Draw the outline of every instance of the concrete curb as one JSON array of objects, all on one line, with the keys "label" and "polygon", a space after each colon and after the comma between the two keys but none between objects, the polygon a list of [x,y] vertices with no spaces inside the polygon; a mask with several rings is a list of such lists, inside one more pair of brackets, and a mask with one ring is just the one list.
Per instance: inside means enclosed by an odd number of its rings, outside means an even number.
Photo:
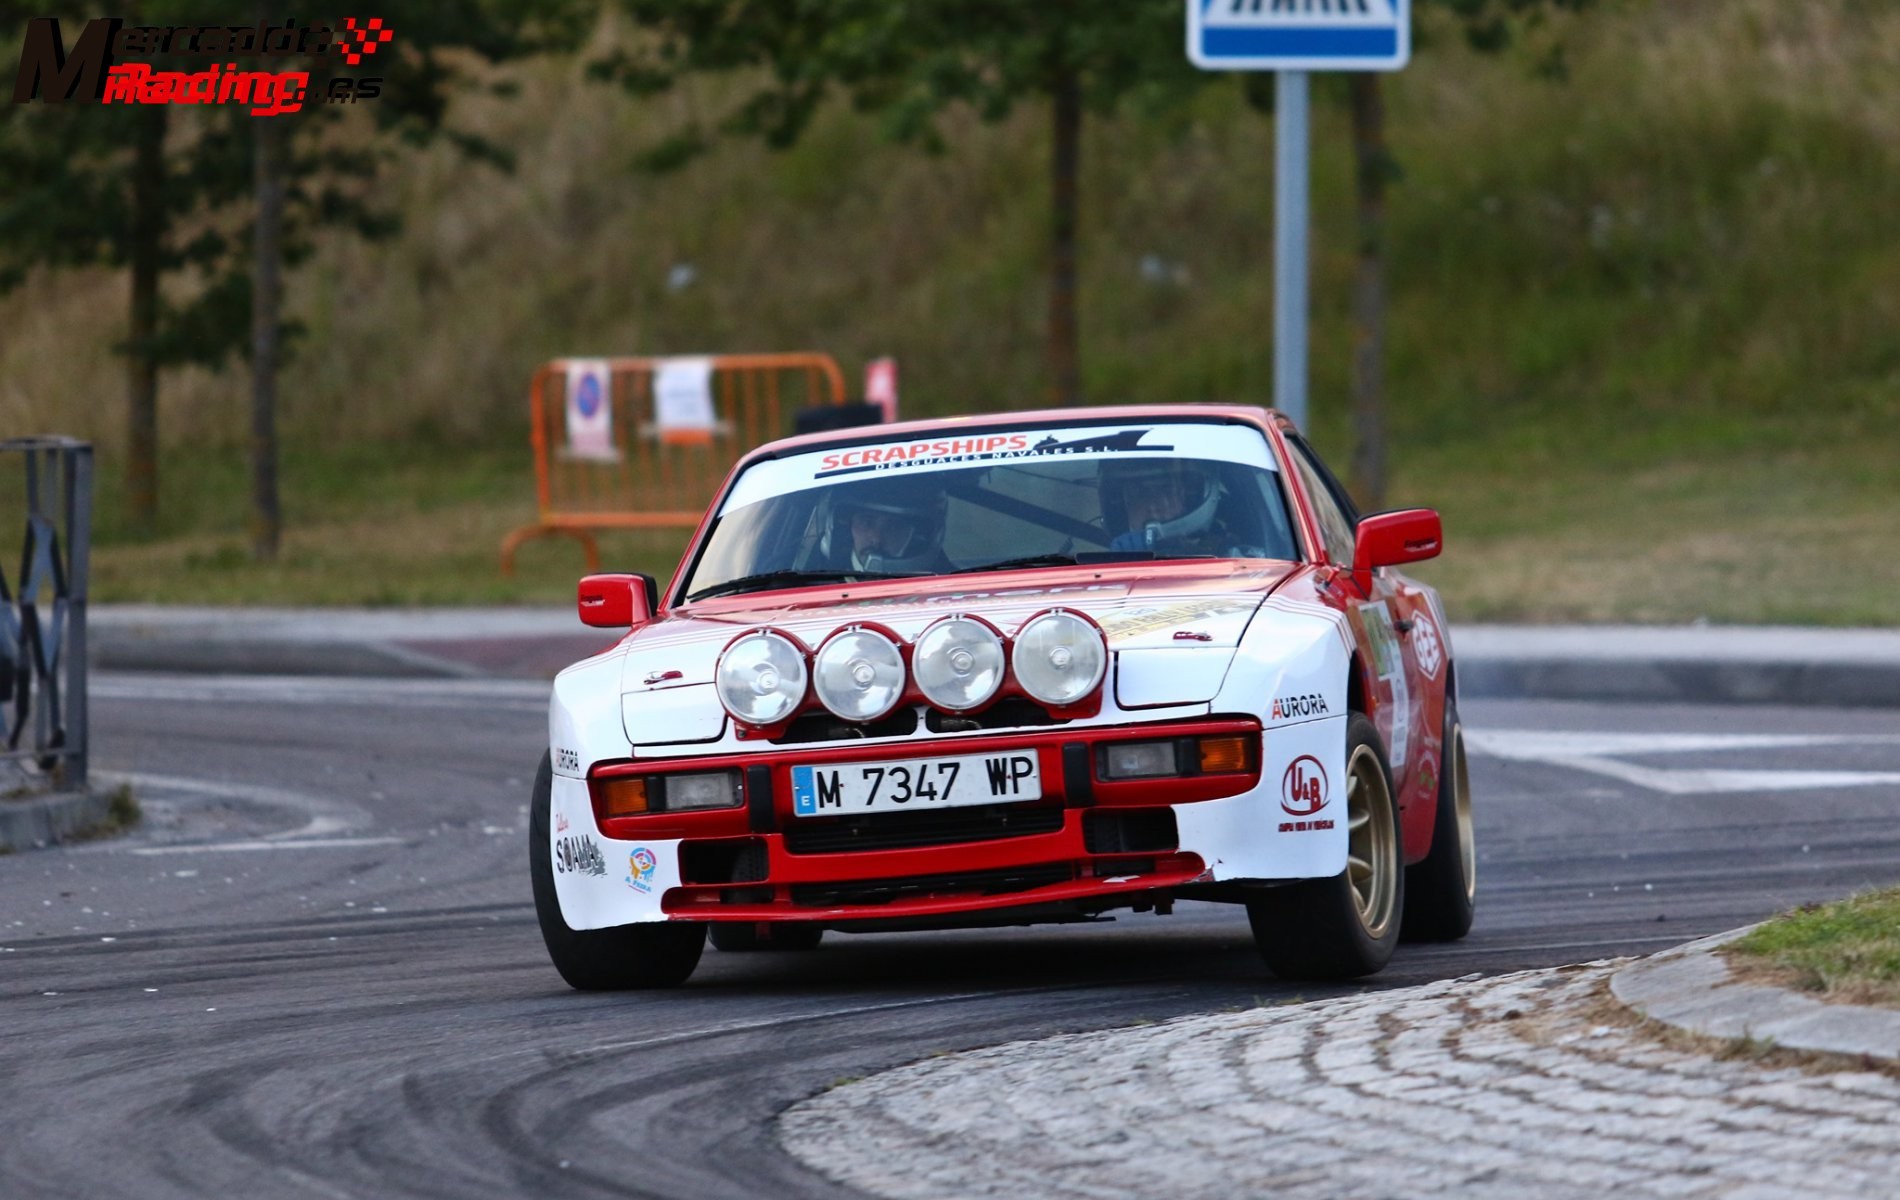
[{"label": "concrete curb", "polygon": [[89,658],[94,669],[164,673],[419,678],[465,677],[480,674],[476,669],[402,647],[373,642],[329,641],[283,641],[226,639],[178,640],[141,638],[107,634],[96,640]]},{"label": "concrete curb", "polygon": [[94,669],[195,674],[243,674],[399,678],[466,678],[505,675],[545,678],[567,664],[599,651],[607,634],[585,629],[569,609],[221,609],[145,605],[97,606],[89,619],[90,660]]},{"label": "concrete curb", "polygon": [[108,819],[111,807],[111,792],[96,789],[82,792],[63,792],[13,799],[0,799],[0,849],[11,851],[39,848],[58,843],[102,824]]},{"label": "concrete curb", "polygon": [[1459,661],[1461,694],[1477,698],[1521,698],[1608,701],[1775,704],[1840,707],[1900,708],[1900,670],[1886,665],[1842,663],[1793,664],[1749,662],[1540,659],[1510,660],[1477,658]]},{"label": "concrete curb", "polygon": [[1475,697],[1662,702],[1785,704],[1851,707],[1900,707],[1900,631],[1877,629],[1826,629],[1791,627],[1508,626],[1454,626],[1452,636],[1462,694]]},{"label": "concrete curb", "polygon": [[1758,927],[1752,925],[1661,952],[1615,973],[1610,988],[1619,1002],[1645,1016],[1687,1031],[1712,1037],[1769,1041],[1779,1047],[1869,1057],[1900,1063],[1900,1011],[1821,1002],[1778,988],[1751,984],[1735,979],[1717,949]]}]

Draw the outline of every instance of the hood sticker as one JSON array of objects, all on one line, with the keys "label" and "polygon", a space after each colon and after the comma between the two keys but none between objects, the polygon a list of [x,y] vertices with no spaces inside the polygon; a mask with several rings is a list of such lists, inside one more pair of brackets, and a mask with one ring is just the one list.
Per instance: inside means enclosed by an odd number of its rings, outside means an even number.
[{"label": "hood sticker", "polygon": [[1250,614],[1258,607],[1259,598],[1251,596],[1227,596],[1183,601],[1156,607],[1132,607],[1101,614],[1096,618],[1111,642],[1127,641],[1142,635],[1220,616]]}]

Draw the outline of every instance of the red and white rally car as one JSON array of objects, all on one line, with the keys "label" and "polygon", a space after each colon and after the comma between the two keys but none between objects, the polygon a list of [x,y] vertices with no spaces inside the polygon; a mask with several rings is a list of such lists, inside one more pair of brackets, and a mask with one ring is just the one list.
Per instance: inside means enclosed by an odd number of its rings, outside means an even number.
[{"label": "red and white rally car", "polygon": [[705,946],[810,948],[824,931],[907,930],[1073,920],[1120,908],[1167,912],[1177,898],[1245,903],[1265,963],[1284,977],[1338,979],[1381,969],[1400,935],[1454,939],[1470,928],[1475,874],[1469,794],[1446,621],[1435,593],[1392,568],[1440,553],[1440,517],[1423,508],[1362,516],[1288,420],[1262,409],[1180,405],[1020,413],[858,428],[770,443],[741,460],[700,526],[665,597],[646,576],[597,574],[579,585],[583,621],[633,630],[610,650],[565,669],[553,684],[548,754],[535,781],[530,825],[532,881],[540,925],[556,969],[578,989],[670,986],[690,976]]}]

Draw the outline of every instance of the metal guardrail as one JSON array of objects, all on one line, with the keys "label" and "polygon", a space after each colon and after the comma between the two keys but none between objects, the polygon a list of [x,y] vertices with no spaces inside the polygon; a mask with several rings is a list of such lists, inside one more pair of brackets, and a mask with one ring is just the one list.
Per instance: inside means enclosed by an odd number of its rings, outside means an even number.
[{"label": "metal guardrail", "polygon": [[93,461],[91,444],[62,436],[0,440],[0,465],[21,464],[24,481],[24,528],[16,592],[0,560],[0,726],[5,742],[0,759],[30,762],[62,788],[84,789],[88,766],[86,613],[92,503]]}]

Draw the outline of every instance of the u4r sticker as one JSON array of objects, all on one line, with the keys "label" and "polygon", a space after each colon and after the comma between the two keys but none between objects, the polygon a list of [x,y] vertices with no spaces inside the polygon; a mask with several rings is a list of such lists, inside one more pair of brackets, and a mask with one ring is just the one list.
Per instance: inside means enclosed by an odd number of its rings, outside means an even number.
[{"label": "u4r sticker", "polygon": [[1436,678],[1444,660],[1443,644],[1436,624],[1429,612],[1422,607],[1416,614],[1411,637],[1415,655],[1420,669],[1427,678]]}]

